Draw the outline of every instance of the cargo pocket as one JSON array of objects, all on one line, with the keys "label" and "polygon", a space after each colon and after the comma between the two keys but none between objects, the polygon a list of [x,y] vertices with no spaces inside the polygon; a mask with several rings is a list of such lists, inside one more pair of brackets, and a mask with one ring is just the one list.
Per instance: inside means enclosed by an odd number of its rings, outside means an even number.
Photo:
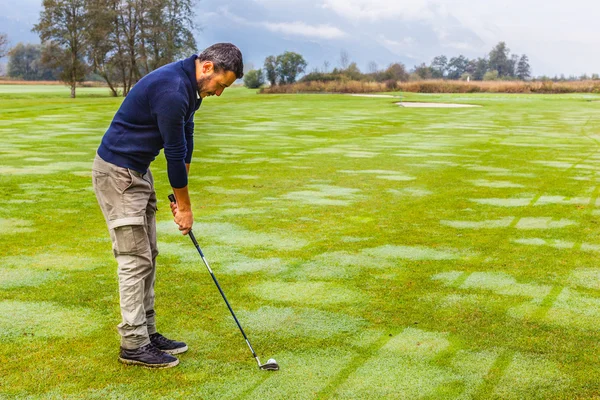
[{"label": "cargo pocket", "polygon": [[112,232],[113,246],[113,252],[117,255],[125,255],[138,254],[147,250],[149,244],[146,232],[144,217],[128,217],[110,221],[109,222],[109,228]]}]

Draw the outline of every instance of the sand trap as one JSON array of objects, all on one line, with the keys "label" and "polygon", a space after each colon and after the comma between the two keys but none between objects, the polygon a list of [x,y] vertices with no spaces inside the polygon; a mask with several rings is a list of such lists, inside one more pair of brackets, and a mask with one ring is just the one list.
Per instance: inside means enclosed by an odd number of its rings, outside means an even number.
[{"label": "sand trap", "polygon": [[483,107],[479,105],[464,104],[448,103],[434,103],[412,102],[398,102],[396,104],[402,107],[413,108],[464,108]]},{"label": "sand trap", "polygon": [[362,97],[381,98],[399,98],[400,96],[387,95],[369,94],[350,94],[350,96],[358,97]]}]

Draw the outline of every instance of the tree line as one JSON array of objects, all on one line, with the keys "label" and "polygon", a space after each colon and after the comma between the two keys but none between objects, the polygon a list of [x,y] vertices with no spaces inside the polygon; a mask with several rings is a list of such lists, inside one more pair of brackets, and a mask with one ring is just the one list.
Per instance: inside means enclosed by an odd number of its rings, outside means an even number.
[{"label": "tree line", "polygon": [[[316,81],[324,82],[331,81],[346,81],[350,80],[361,81],[387,82],[390,89],[394,89],[395,83],[399,81],[436,79],[463,80],[529,80],[532,76],[528,56],[511,54],[505,42],[500,42],[484,57],[469,59],[462,55],[448,59],[445,55],[435,57],[429,65],[423,63],[408,70],[404,64],[399,62],[390,64],[384,69],[379,69],[375,62],[369,62],[369,73],[362,73],[355,62],[350,62],[350,57],[346,51],[341,51],[339,61],[340,67],[329,71],[329,63],[325,62],[323,70],[315,69],[302,77],[301,81],[305,82]],[[263,69],[249,71],[245,76],[245,86],[257,89],[268,81],[271,86],[289,84],[296,82],[298,76],[305,71],[307,64],[303,57],[299,54],[291,52],[286,52],[278,56],[268,56],[265,60]]]},{"label": "tree line", "polygon": [[[44,0],[38,23],[34,26],[33,31],[39,34],[43,45],[16,45],[10,52],[9,73],[18,71],[24,80],[31,76],[46,76],[43,68],[48,68],[62,81],[71,86],[71,97],[75,97],[77,83],[82,81],[91,71],[105,81],[114,96],[126,96],[134,84],[151,71],[190,54],[195,51],[196,45],[194,37],[193,8],[195,0]],[[0,53],[3,47],[0,38]]]},{"label": "tree line", "polygon": [[444,79],[457,80],[461,79],[486,80],[529,80],[532,76],[531,69],[528,56],[524,54],[520,56],[516,54],[510,54],[510,51],[505,42],[499,42],[490,52],[487,56],[469,60],[469,59],[462,55],[448,59],[445,55],[438,56],[434,58],[430,65],[423,64],[414,67],[412,72],[424,79]]}]

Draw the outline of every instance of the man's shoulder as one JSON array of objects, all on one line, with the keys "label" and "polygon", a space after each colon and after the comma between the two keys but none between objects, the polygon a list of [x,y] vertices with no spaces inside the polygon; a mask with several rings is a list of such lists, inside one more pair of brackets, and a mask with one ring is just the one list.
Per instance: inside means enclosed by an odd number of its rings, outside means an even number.
[{"label": "man's shoulder", "polygon": [[148,75],[145,84],[148,97],[167,96],[165,95],[174,96],[179,95],[183,98],[187,99],[189,95],[187,86],[186,77],[184,74],[183,76],[175,69],[171,70],[164,70],[160,73],[155,74],[152,76]]},{"label": "man's shoulder", "polygon": [[169,87],[175,86],[176,89],[180,84],[185,83],[184,79],[186,76],[179,64],[181,62],[175,62],[166,65],[155,70],[144,76],[140,82],[144,81],[148,85],[152,85],[158,82],[163,84],[170,83]]}]

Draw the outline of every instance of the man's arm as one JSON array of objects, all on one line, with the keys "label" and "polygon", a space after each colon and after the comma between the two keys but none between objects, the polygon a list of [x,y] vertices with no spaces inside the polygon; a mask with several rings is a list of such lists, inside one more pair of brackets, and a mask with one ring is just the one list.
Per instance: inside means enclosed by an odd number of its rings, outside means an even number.
[{"label": "man's arm", "polygon": [[189,164],[191,163],[192,155],[194,147],[194,129],[195,125],[194,121],[195,111],[185,125],[185,138],[187,146],[187,151],[185,159],[185,163],[188,164],[188,174],[189,172]]},{"label": "man's arm", "polygon": [[193,217],[187,185],[188,181],[187,173],[189,169],[188,151],[186,140],[186,129],[184,120],[187,107],[187,98],[177,91],[166,91],[155,95],[152,102],[152,106],[164,144],[164,153],[167,160],[167,170],[169,179],[178,204],[171,203],[174,219],[182,233],[186,234],[191,230],[193,223]]},{"label": "man's arm", "polygon": [[[187,218],[191,218],[191,223],[189,223],[190,230],[193,223],[193,215],[191,212],[191,203],[187,186],[180,189],[172,188],[176,198],[176,203],[171,202],[170,205],[174,218],[175,222],[180,226],[180,229],[184,235],[190,232],[186,228],[182,229],[182,227],[186,227],[188,224]],[[190,164],[186,164],[186,171],[189,173]],[[188,217],[188,210],[190,215]],[[181,205],[181,209],[178,207]]]},{"label": "man's arm", "polygon": [[193,223],[193,214],[191,208],[191,203],[187,186],[183,188],[172,188],[176,199],[176,203],[172,203],[170,204],[175,223],[179,226],[179,229],[184,235],[188,234],[192,227]]}]

